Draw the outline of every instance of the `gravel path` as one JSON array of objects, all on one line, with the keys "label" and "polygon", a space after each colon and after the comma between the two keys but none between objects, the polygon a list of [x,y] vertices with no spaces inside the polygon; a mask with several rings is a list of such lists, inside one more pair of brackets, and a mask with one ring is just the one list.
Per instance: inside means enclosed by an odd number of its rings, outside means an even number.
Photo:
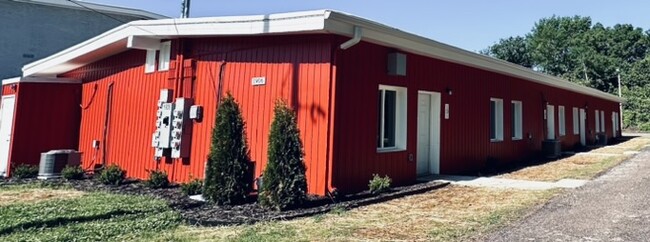
[{"label": "gravel path", "polygon": [[650,241],[650,149],[645,149],[644,151],[598,178],[582,187],[555,198],[539,210],[518,222],[501,230],[491,234],[484,238],[485,241],[643,241]]}]

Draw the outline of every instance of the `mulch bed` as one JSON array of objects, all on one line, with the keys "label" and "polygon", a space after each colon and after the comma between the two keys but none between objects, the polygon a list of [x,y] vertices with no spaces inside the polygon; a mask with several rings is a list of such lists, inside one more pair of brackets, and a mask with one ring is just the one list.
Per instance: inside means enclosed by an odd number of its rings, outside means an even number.
[{"label": "mulch bed", "polygon": [[[167,201],[170,207],[180,212],[184,220],[193,225],[212,226],[248,224],[267,221],[286,220],[326,213],[334,209],[349,209],[381,202],[410,195],[422,193],[446,186],[449,183],[433,182],[419,183],[408,186],[396,187],[387,192],[379,194],[372,194],[367,191],[340,197],[337,202],[327,197],[310,197],[300,208],[284,211],[278,211],[261,208],[253,198],[249,203],[232,206],[224,206],[193,200],[182,193],[180,187],[174,186],[168,188],[156,189],[148,188],[142,181],[127,181],[120,186],[105,185],[94,179],[75,180],[69,181],[57,179],[42,181],[45,186],[64,186],[68,185],[78,190],[90,192],[100,191],[120,194],[152,196]],[[5,185],[15,185],[42,182],[35,179],[0,179],[0,189]]]}]

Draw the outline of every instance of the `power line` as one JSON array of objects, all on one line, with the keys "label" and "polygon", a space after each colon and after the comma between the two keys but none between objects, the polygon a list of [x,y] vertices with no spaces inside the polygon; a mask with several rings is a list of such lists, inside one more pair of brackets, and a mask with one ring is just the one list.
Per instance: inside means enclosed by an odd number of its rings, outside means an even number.
[{"label": "power line", "polygon": [[[129,22],[124,21],[109,15],[98,11],[92,8],[86,6],[76,1],[72,0],[67,0],[67,1],[83,8],[92,12],[96,13],[114,20],[123,24],[127,24]],[[158,36],[157,34],[140,27],[136,26],[132,26],[156,36]]]}]

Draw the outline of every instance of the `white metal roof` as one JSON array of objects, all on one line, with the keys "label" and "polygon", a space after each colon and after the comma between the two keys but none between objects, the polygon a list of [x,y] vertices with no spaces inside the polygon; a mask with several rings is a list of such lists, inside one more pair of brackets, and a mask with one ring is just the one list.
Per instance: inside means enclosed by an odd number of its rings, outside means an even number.
[{"label": "white metal roof", "polygon": [[77,5],[80,4],[95,11],[109,14],[126,15],[143,18],[144,19],[160,19],[169,18],[169,17],[146,11],[142,10],[115,6],[92,3],[87,2],[83,1],[73,1],[77,3],[74,3],[67,0],[11,0],[11,1],[28,3],[67,8],[85,10],[89,10],[85,8]]},{"label": "white metal roof", "polygon": [[151,20],[135,21],[115,28],[93,38],[45,58],[23,66],[23,76],[55,76],[120,52],[127,50],[127,43],[135,38],[164,39],[184,37],[284,34],[317,33],[329,33],[353,37],[355,27],[361,28],[361,40],[402,50],[408,52],[487,70],[545,85],[619,102],[624,100],[617,96],[583,86],[498,59],[468,51],[413,34],[366,19],[345,13],[331,10],[308,11],[265,15]]}]

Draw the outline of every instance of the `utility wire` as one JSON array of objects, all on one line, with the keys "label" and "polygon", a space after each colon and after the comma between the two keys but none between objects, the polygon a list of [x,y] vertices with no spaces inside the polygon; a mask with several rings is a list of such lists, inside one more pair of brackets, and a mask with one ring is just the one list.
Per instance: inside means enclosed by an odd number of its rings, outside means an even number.
[{"label": "utility wire", "polygon": [[[104,16],[114,20],[123,24],[127,24],[129,22],[127,22],[111,16],[107,14],[100,12],[92,8],[86,6],[76,1],[72,0],[67,0],[67,1],[83,8],[90,11]],[[159,36],[157,34],[147,30],[138,26],[135,26],[131,25],[141,30],[149,33],[154,35],[155,36]]]}]

